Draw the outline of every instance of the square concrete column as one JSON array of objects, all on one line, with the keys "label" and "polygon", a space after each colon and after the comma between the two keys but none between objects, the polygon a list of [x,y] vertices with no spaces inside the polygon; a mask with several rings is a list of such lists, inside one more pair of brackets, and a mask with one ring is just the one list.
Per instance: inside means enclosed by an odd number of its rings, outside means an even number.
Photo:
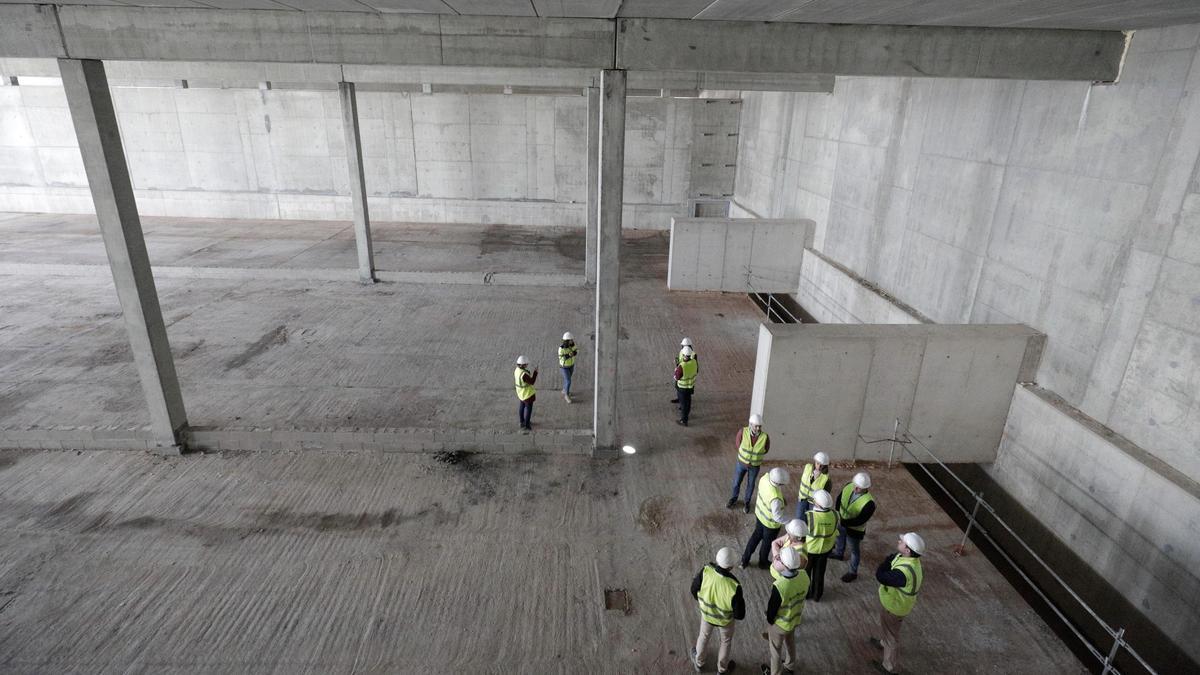
[{"label": "square concrete column", "polygon": [[599,184],[600,113],[600,90],[596,87],[589,87],[587,91],[587,162],[586,174],[587,186],[585,248],[585,279],[588,284],[594,284],[596,280],[596,260]]},{"label": "square concrete column", "polygon": [[617,406],[620,268],[624,166],[626,88],[626,72],[622,70],[604,70],[601,75],[600,100],[599,201],[597,230],[595,339],[594,418],[594,455],[610,456],[616,452],[618,429]]},{"label": "square concrete column", "polygon": [[167,453],[181,450],[181,433],[187,425],[187,419],[147,252],[118,126],[103,64],[96,60],[59,59],[59,68],[96,212],[141,384],[149,408],[152,430],[161,449]]},{"label": "square concrete column", "polygon": [[350,180],[349,184],[352,203],[358,263],[359,281],[369,284],[376,281],[365,180],[362,157],[361,140],[357,109],[356,91],[354,83],[342,82],[338,84]]}]

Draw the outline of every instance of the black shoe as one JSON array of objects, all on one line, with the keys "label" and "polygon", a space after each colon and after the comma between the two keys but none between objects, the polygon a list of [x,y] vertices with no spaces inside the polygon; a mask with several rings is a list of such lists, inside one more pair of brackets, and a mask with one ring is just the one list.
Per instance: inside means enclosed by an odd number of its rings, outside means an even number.
[{"label": "black shoe", "polygon": [[679,403],[679,399],[677,398],[673,399],[671,399],[670,403]]},{"label": "black shoe", "polygon": [[736,669],[736,661],[730,660],[727,665],[727,667],[723,670],[718,670],[718,674],[723,674],[731,672]]},{"label": "black shoe", "polygon": [[726,505],[726,509],[731,508],[737,503],[737,499],[735,498],[731,498]]},{"label": "black shoe", "polygon": [[868,638],[868,643],[877,649],[883,650],[883,646],[881,641],[874,637]]},{"label": "black shoe", "polygon": [[885,675],[897,675],[899,674],[888,670],[883,666],[881,662],[876,660],[872,660],[871,663],[877,671]]},{"label": "black shoe", "polygon": [[744,512],[748,514],[751,513],[752,509],[752,503],[750,500],[746,500],[744,508]]},{"label": "black shoe", "polygon": [[845,573],[841,578],[842,581],[847,583],[852,582],[857,579],[858,575],[855,573]]},{"label": "black shoe", "polygon": [[764,570],[768,569],[769,565],[769,563],[765,562],[759,562],[758,564],[758,568]]},{"label": "black shoe", "polygon": [[760,664],[760,672],[764,675],[770,675],[771,671],[769,665],[765,664]]},{"label": "black shoe", "polygon": [[743,561],[739,564],[740,569],[747,569],[749,565],[749,561]]},{"label": "black shoe", "polygon": [[688,426],[688,424],[687,420],[681,419],[677,420],[677,424],[681,425],[682,426]]},{"label": "black shoe", "polygon": [[829,558],[827,559],[834,560],[843,561],[845,560],[845,556],[844,554],[840,555],[836,555],[830,554]]}]

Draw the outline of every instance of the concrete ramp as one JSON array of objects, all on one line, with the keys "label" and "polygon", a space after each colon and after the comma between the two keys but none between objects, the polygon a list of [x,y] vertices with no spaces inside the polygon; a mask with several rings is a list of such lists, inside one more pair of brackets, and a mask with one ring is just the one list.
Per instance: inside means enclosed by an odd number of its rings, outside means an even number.
[{"label": "concrete ramp", "polygon": [[892,437],[896,419],[922,441],[938,448],[945,462],[990,462],[995,459],[1016,383],[1034,379],[1045,336],[1024,325],[903,325],[765,324],[760,326],[751,412],[760,412],[771,438],[773,459],[803,459],[822,449],[835,460],[887,460],[891,443],[875,441]]},{"label": "concrete ramp", "polygon": [[751,292],[779,292],[794,293],[799,285],[802,255],[805,248],[812,245],[815,228],[813,220],[801,219],[672,218],[668,267],[668,288],[672,290]]}]

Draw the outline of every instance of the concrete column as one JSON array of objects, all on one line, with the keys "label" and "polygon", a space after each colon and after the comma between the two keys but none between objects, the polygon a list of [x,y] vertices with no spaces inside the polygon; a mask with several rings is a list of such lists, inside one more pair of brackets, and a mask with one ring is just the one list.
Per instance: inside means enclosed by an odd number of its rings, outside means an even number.
[{"label": "concrete column", "polygon": [[362,158],[361,140],[357,109],[356,90],[353,82],[338,82],[347,158],[350,177],[350,191],[352,204],[358,260],[359,281],[369,284],[376,281],[365,180]]},{"label": "concrete column", "polygon": [[626,72],[622,70],[603,70],[601,78],[600,97],[599,190],[597,239],[595,336],[594,421],[594,455],[609,456],[616,452],[618,430],[617,409],[619,318],[620,256],[622,221],[626,88]]},{"label": "concrete column", "polygon": [[596,87],[588,87],[587,92],[587,189],[585,251],[585,279],[588,284],[594,284],[596,280],[596,257],[599,189],[600,116],[600,90]]},{"label": "concrete column", "polygon": [[131,345],[132,352],[149,409],[152,429],[160,448],[167,452],[180,452],[181,433],[188,423],[159,303],[103,63],[96,60],[58,59],[59,68],[95,208]]}]

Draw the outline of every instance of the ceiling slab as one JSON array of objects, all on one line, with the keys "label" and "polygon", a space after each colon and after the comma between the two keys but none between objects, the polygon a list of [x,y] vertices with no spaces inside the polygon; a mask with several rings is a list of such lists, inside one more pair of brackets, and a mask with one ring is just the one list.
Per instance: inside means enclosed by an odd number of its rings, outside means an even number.
[{"label": "ceiling slab", "polygon": [[614,18],[622,0],[532,0],[538,16],[547,17],[575,17],[598,18]]},{"label": "ceiling slab", "polygon": [[[440,0],[360,0],[363,2],[381,12],[408,13],[449,14],[455,13],[451,7]],[[286,2],[289,0],[280,0]]]},{"label": "ceiling slab", "polygon": [[442,0],[458,14],[480,16],[526,16],[530,17],[537,16],[531,0]]}]

